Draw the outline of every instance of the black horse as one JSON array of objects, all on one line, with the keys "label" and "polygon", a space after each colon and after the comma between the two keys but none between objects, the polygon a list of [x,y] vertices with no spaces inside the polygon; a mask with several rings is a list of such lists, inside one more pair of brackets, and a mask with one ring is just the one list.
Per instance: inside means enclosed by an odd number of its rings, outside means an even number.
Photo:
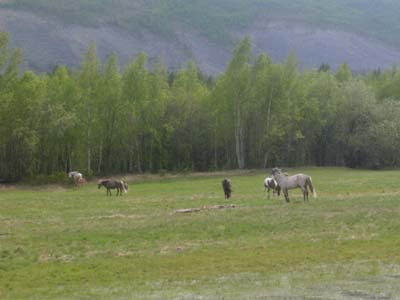
[{"label": "black horse", "polygon": [[231,197],[232,189],[231,180],[229,179],[225,179],[222,181],[222,185],[225,196],[225,199],[229,199]]}]

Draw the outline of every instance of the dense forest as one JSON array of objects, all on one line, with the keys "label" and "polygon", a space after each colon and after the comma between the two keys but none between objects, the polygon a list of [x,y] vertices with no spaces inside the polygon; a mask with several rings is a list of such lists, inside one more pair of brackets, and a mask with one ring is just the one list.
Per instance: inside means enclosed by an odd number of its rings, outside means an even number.
[{"label": "dense forest", "polygon": [[275,63],[265,54],[254,57],[251,42],[247,37],[240,41],[234,49],[232,58],[225,72],[216,78],[211,78],[201,73],[194,62],[188,62],[187,67],[173,73],[168,72],[161,60],[148,69],[146,53],[141,54],[121,69],[117,56],[111,54],[105,62],[99,60],[95,45],[90,46],[83,58],[81,68],[73,70],[61,65],[48,74],[37,74],[29,70],[21,71],[19,67],[23,58],[20,50],[11,48],[9,34],[0,33],[0,178],[11,180],[60,174],[72,169],[82,171],[86,176],[119,173],[181,171],[199,171],[234,168],[261,168],[275,166],[324,165],[376,168],[400,167],[400,73],[396,68],[355,76],[345,63],[337,72],[332,72],[327,64],[317,69],[299,70],[295,54],[290,55],[283,63]]}]

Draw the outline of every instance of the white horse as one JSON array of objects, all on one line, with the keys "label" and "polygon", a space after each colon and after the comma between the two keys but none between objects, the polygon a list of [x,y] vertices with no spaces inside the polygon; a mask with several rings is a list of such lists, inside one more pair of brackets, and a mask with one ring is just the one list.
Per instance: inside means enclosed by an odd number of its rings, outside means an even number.
[{"label": "white horse", "polygon": [[288,193],[288,189],[301,188],[303,192],[303,197],[304,201],[308,200],[308,186],[312,192],[315,199],[317,196],[316,191],[313,187],[312,183],[312,179],[310,176],[303,174],[298,174],[291,176],[287,176],[283,173],[282,173],[281,169],[276,168],[272,169],[272,177],[277,181],[278,185],[280,186],[284,193],[286,202],[290,202]]},{"label": "white horse", "polygon": [[83,177],[82,173],[80,173],[76,171],[72,171],[68,173],[68,177],[73,181],[75,185],[80,185],[84,183],[85,183],[85,181]]}]

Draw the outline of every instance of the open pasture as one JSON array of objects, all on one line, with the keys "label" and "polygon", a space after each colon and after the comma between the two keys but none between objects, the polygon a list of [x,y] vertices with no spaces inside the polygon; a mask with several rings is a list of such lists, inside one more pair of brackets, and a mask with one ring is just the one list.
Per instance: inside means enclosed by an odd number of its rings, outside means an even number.
[{"label": "open pasture", "polygon": [[[291,203],[287,204],[282,196],[278,199],[271,195],[269,201],[264,193],[263,180],[270,172],[229,173],[225,176],[232,179],[233,194],[231,199],[225,200],[221,185],[222,176],[189,176],[158,178],[135,177],[129,184],[129,192],[121,197],[106,197],[104,189],[98,190],[96,183],[90,183],[82,188],[48,187],[16,187],[0,190],[0,299],[232,299],[400,299],[400,171],[370,171],[335,168],[311,168],[302,170],[289,170],[290,175],[301,172],[311,175],[319,197],[303,204],[301,190],[290,190]],[[205,211],[189,214],[173,214],[176,209],[217,205],[234,203],[237,208]]]}]

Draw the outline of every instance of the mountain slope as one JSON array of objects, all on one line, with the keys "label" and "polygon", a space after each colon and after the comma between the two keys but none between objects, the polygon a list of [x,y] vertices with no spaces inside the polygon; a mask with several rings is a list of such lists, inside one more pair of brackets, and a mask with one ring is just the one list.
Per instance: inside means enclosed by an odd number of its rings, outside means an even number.
[{"label": "mountain slope", "polygon": [[200,1],[166,0],[135,1],[121,0],[82,1],[74,0],[0,0],[0,29],[11,32],[15,45],[24,49],[28,65],[35,70],[44,71],[51,69],[55,64],[67,64],[74,67],[78,65],[83,53],[90,42],[95,42],[102,58],[115,51],[123,63],[134,57],[141,51],[148,52],[151,61],[161,56],[171,68],[177,68],[185,64],[188,59],[195,59],[205,72],[214,74],[222,71],[225,67],[235,42],[245,35],[251,36],[257,52],[268,52],[276,61],[284,58],[291,50],[295,50],[302,64],[308,66],[317,66],[322,63],[330,63],[334,68],[346,61],[358,72],[379,67],[386,68],[400,61],[400,39],[397,35],[400,24],[398,16],[400,12],[400,4],[390,0],[379,1],[375,0],[330,1],[300,0],[295,2],[288,0],[204,0]]}]

